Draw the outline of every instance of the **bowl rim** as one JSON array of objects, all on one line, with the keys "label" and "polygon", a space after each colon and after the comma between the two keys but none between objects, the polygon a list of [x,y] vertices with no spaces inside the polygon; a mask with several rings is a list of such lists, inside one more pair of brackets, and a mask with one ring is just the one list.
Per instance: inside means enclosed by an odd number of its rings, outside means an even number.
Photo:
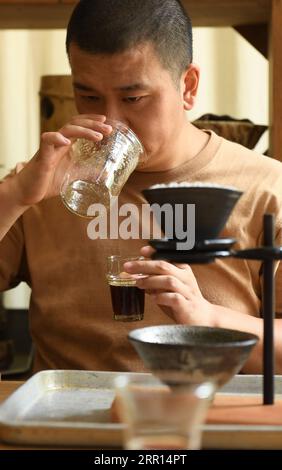
[{"label": "bowl rim", "polygon": [[[153,325],[145,327],[132,330],[128,333],[128,338],[130,341],[142,344],[150,344],[151,346],[166,347],[171,346],[175,348],[191,347],[200,346],[204,348],[209,348],[211,347],[215,349],[225,347],[231,347],[254,346],[259,341],[259,337],[252,333],[244,331],[217,327],[200,326],[180,325]],[[218,332],[243,333],[246,339],[214,343],[212,342],[199,343],[195,340],[175,344],[169,343],[161,343],[149,341],[145,341],[139,338],[133,336],[142,330],[169,328],[174,329],[187,329],[191,328],[198,330],[215,330]]]}]

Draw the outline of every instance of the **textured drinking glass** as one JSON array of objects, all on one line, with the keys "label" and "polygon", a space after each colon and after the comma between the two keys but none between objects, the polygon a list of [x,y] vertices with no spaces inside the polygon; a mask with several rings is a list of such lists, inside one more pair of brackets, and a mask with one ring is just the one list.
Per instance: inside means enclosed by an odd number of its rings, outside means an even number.
[{"label": "textured drinking glass", "polygon": [[151,375],[141,375],[137,378],[129,374],[118,377],[115,381],[117,413],[120,421],[125,424],[124,433],[124,448],[132,450],[160,450],[164,449],[173,450],[181,449],[192,450],[197,450],[201,448],[201,442],[202,426],[205,420],[206,414],[214,393],[214,386],[210,383],[203,383],[199,385],[186,385],[170,388]]},{"label": "textured drinking glass", "polygon": [[144,315],[145,293],[144,289],[139,289],[136,285],[136,280],[141,277],[146,277],[141,274],[133,275],[124,272],[123,266],[125,262],[145,259],[141,257],[125,257],[114,255],[107,258],[107,280],[110,287],[112,306],[115,320],[124,321],[137,321],[142,320]]},{"label": "textured drinking glass", "polygon": [[61,196],[64,203],[69,210],[83,217],[89,217],[88,212],[89,207],[93,204],[102,204],[108,209],[110,208],[111,198],[119,195],[125,183],[138,164],[140,156],[144,154],[144,149],[138,138],[131,129],[121,122],[107,119],[106,124],[111,125],[113,129],[112,133],[108,136],[103,137],[102,141],[95,142],[84,139],[77,139],[73,144],[70,151],[70,165],[64,177],[61,187]]}]

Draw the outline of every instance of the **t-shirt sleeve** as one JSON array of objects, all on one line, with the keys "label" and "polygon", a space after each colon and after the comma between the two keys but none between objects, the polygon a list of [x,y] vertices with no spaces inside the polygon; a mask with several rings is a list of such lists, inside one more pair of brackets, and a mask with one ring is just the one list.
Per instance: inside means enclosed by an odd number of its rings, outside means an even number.
[{"label": "t-shirt sleeve", "polygon": [[14,287],[23,281],[28,282],[28,278],[26,266],[26,262],[23,231],[21,217],[9,231],[0,243],[0,292]]}]

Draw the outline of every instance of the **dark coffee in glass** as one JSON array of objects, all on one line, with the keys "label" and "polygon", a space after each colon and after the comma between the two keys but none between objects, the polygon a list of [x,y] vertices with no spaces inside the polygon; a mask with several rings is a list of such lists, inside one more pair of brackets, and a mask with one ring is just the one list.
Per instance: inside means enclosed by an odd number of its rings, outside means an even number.
[{"label": "dark coffee in glass", "polygon": [[145,258],[139,257],[124,257],[117,255],[108,257],[107,261],[108,265],[107,274],[107,278],[111,293],[112,307],[114,315],[114,319],[120,321],[137,321],[142,320],[144,315],[145,293],[144,289],[139,289],[136,285],[137,278],[144,277],[142,274],[132,275],[124,272],[124,262],[131,261],[142,260]]},{"label": "dark coffee in glass", "polygon": [[143,319],[144,311],[144,300],[145,294],[144,290],[140,289],[135,285],[136,281],[134,279],[133,281],[120,279],[115,281],[110,282],[111,297],[112,301],[112,306],[114,314],[114,319],[124,321],[137,321]]}]

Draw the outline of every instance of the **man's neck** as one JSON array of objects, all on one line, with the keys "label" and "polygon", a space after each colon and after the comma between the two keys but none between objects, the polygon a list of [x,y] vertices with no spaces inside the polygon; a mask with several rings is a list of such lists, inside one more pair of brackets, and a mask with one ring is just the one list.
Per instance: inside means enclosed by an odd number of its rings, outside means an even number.
[{"label": "man's neck", "polygon": [[169,154],[161,157],[157,160],[150,162],[151,164],[147,166],[143,169],[139,167],[137,171],[145,172],[149,172],[170,171],[186,163],[198,155],[206,146],[210,138],[209,134],[197,128],[191,123],[187,122],[177,140],[177,144]]}]

